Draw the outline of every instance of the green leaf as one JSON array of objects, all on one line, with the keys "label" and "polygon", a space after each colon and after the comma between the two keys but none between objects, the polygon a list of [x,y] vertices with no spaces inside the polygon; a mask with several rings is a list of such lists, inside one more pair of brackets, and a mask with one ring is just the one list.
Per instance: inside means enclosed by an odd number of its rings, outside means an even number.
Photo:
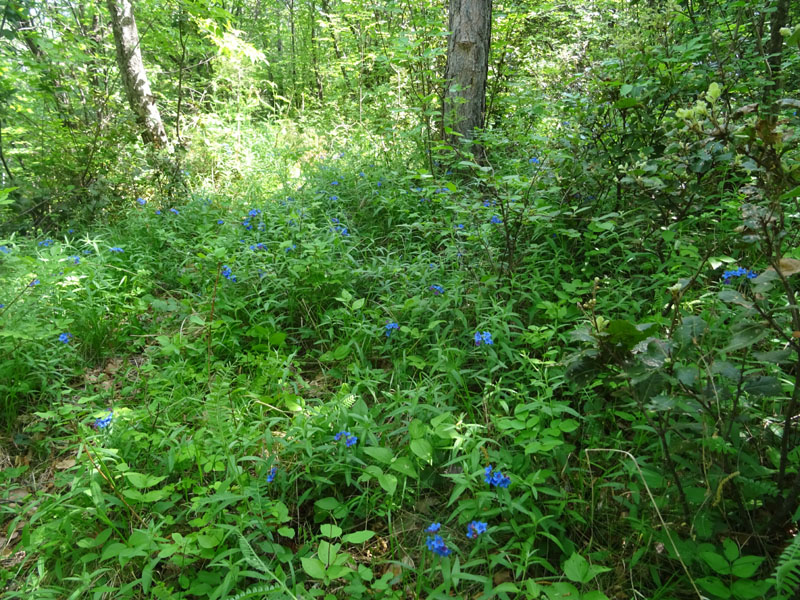
[{"label": "green leaf", "polygon": [[157,476],[129,471],[123,474],[132,485],[138,489],[142,489],[156,485],[168,477],[166,476]]},{"label": "green leaf", "polygon": [[334,563],[338,554],[340,544],[331,543],[325,540],[320,540],[318,546],[318,555],[323,564],[327,567]]},{"label": "green leaf", "polygon": [[417,478],[418,476],[415,468],[413,464],[409,458],[404,456],[398,458],[390,464],[390,468],[403,474],[410,477]]},{"label": "green leaf", "polygon": [[638,99],[634,98],[626,97],[621,99],[614,103],[614,107],[618,109],[627,109],[635,106],[639,103]]},{"label": "green leaf", "polygon": [[360,298],[356,300],[351,304],[351,310],[356,311],[360,309],[364,306],[365,302],[365,298]]},{"label": "green leaf", "polygon": [[747,323],[735,332],[731,341],[724,349],[725,353],[741,349],[753,345],[768,335],[770,329],[759,323]]},{"label": "green leaf", "polygon": [[412,439],[410,443],[410,448],[413,453],[424,461],[429,462],[432,460],[432,456],[433,448],[430,442],[424,439]]},{"label": "green leaf", "polygon": [[647,338],[648,334],[644,331],[639,330],[636,326],[629,322],[624,320],[612,320],[608,325],[605,331],[608,335],[608,338],[611,343],[620,344],[630,349],[640,342]]},{"label": "green leaf", "polygon": [[372,538],[375,534],[375,532],[368,530],[363,530],[361,531],[354,532],[345,535],[342,539],[345,543],[359,544],[363,543]]},{"label": "green leaf", "polygon": [[332,511],[336,509],[341,503],[335,498],[331,497],[327,497],[319,500],[315,502],[315,506],[321,510]]},{"label": "green leaf", "polygon": [[427,425],[419,419],[413,419],[409,424],[408,428],[410,437],[413,439],[421,438],[425,436],[427,432]]},{"label": "green leaf", "polygon": [[723,539],[723,554],[726,559],[731,562],[736,560],[740,554],[739,549],[736,543],[730,538]]},{"label": "green leaf", "polygon": [[731,597],[731,593],[728,587],[717,577],[712,576],[696,579],[696,582],[702,589],[723,599],[726,600]]},{"label": "green leaf", "polygon": [[369,446],[363,449],[364,453],[365,453],[378,461],[385,464],[391,464],[394,457],[394,454],[391,449],[383,447]]},{"label": "green leaf", "polygon": [[329,538],[336,538],[342,535],[342,530],[339,526],[332,524],[323,524],[320,527],[321,536],[322,535]]},{"label": "green leaf", "polygon": [[390,496],[394,494],[397,486],[397,479],[393,474],[385,473],[378,476],[378,481],[380,485]]},{"label": "green leaf", "polygon": [[288,527],[282,527],[277,530],[278,534],[284,537],[290,538],[294,538],[295,534],[295,532],[294,528]]},{"label": "green leaf", "polygon": [[752,577],[756,572],[761,564],[765,559],[765,557],[749,555],[747,556],[743,556],[734,562],[731,569],[731,573],[735,576],[746,579]]},{"label": "green leaf", "polygon": [[781,395],[782,388],[779,380],[772,376],[761,376],[747,381],[744,386],[744,390],[748,393],[755,396],[769,396],[773,397]]},{"label": "green leaf", "polygon": [[589,565],[588,561],[577,553],[573,553],[565,562],[563,566],[564,573],[571,581],[579,583],[587,583],[591,578],[589,575]]},{"label": "green leaf", "polygon": [[730,563],[722,556],[714,552],[707,551],[699,553],[700,557],[717,573],[721,575],[727,575],[731,574],[731,570]]},{"label": "green leaf", "polygon": [[315,558],[305,557],[301,557],[302,568],[311,578],[324,580],[326,575],[326,570],[324,564],[319,560]]}]

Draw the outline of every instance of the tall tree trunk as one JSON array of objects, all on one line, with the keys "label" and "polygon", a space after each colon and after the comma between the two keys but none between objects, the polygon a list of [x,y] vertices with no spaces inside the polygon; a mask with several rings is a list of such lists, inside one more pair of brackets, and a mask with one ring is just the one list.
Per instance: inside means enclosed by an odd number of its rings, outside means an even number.
[{"label": "tall tree trunk", "polygon": [[[491,31],[491,16],[492,4],[491,0],[450,0],[449,9],[449,28],[451,33],[448,42],[447,63],[445,83],[444,123],[454,134],[445,130],[445,138],[452,144],[456,144],[459,138],[473,139],[474,131],[483,127],[486,103],[486,91]],[[478,147],[472,149],[477,153]]]},{"label": "tall tree trunk", "polygon": [[153,97],[142,59],[139,36],[133,13],[131,0],[107,0],[115,42],[117,59],[127,97],[138,122],[142,127],[142,137],[144,141],[158,147],[170,148],[169,141],[157,106]]}]

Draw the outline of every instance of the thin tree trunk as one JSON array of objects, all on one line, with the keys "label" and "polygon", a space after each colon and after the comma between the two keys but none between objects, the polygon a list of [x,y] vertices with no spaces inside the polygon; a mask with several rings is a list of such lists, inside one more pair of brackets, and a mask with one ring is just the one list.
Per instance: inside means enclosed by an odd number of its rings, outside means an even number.
[{"label": "thin tree trunk", "polygon": [[[445,82],[444,122],[446,127],[445,139],[455,145],[460,137],[467,140],[473,139],[474,132],[483,128],[486,105],[486,91],[491,31],[491,0],[450,0],[449,11],[449,28],[451,32],[448,43],[447,64]],[[479,149],[476,147],[472,149],[477,153]]]},{"label": "thin tree trunk", "polygon": [[145,143],[170,149],[169,140],[148,81],[141,54],[139,36],[133,13],[131,0],[107,0],[115,42],[117,59],[127,97],[138,122],[142,127],[142,137]]}]

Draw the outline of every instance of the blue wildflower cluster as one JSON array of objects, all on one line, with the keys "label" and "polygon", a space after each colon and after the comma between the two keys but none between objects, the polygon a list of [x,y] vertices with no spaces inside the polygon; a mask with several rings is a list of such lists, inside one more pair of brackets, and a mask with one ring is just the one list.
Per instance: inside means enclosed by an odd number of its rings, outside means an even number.
[{"label": "blue wildflower cluster", "polygon": [[80,257],[76,255],[74,255],[69,257],[74,263],[74,264],[78,265],[80,262]]},{"label": "blue wildflower cluster", "polygon": [[487,530],[487,523],[473,520],[468,525],[467,538],[474,539],[479,535]]},{"label": "blue wildflower cluster", "polygon": [[38,246],[43,247],[49,247],[53,245],[54,242],[55,241],[49,238],[38,242]]},{"label": "blue wildflower cluster", "polygon": [[433,291],[434,295],[439,295],[443,294],[444,290],[442,286],[434,284],[429,287],[429,289]]},{"label": "blue wildflower cluster", "polygon": [[338,442],[342,439],[345,439],[345,446],[349,448],[355,445],[358,440],[357,436],[353,435],[350,432],[342,430],[334,436],[334,440]]},{"label": "blue wildflower cluster", "polygon": [[124,253],[124,250],[120,247],[112,247],[108,250],[113,253]]},{"label": "blue wildflower cluster", "polygon": [[261,250],[262,251],[266,251],[266,247],[264,243],[257,243],[249,246],[250,250],[257,251]]},{"label": "blue wildflower cluster", "polygon": [[179,215],[179,211],[178,210],[174,208],[170,208],[169,211],[170,212],[176,215]]},{"label": "blue wildflower cluster", "polygon": [[32,287],[36,286],[40,284],[40,279],[37,278],[35,279],[29,283],[28,287]]},{"label": "blue wildflower cluster", "polygon": [[237,282],[237,278],[236,277],[232,272],[232,271],[229,266],[225,265],[224,265],[221,273],[223,277],[233,282]]},{"label": "blue wildflower cluster", "polygon": [[96,419],[92,426],[96,429],[103,429],[107,427],[112,423],[113,413],[110,409],[108,415],[104,417]]},{"label": "blue wildflower cluster", "polygon": [[491,464],[484,469],[484,481],[491,486],[501,488],[508,488],[510,484],[510,478],[504,475],[498,470],[494,471]]},{"label": "blue wildflower cluster", "polygon": [[498,216],[497,215],[493,215],[491,218],[490,222],[493,224],[501,224],[503,223],[502,219]]},{"label": "blue wildflower cluster", "polygon": [[135,201],[140,205],[142,206],[146,205],[147,202],[148,201],[140,197]]},{"label": "blue wildflower cluster", "polygon": [[277,466],[273,466],[270,470],[266,477],[266,479],[267,483],[271,483],[274,479],[277,473]]},{"label": "blue wildflower cluster", "polygon": [[73,337],[71,333],[66,332],[60,334],[58,340],[64,344],[68,344]]},{"label": "blue wildflower cluster", "polygon": [[451,549],[447,547],[441,535],[437,535],[432,536],[428,536],[426,542],[428,549],[434,553],[440,556],[447,556],[452,553]]},{"label": "blue wildflower cluster", "polygon": [[474,335],[474,341],[476,346],[480,346],[482,344],[493,345],[492,333],[485,331],[483,332],[476,332]]},{"label": "blue wildflower cluster", "polygon": [[248,214],[249,217],[255,217],[260,215],[262,211],[260,209],[254,208],[249,211]]},{"label": "blue wildflower cluster", "polygon": [[284,249],[286,253],[296,249],[296,244],[293,244]]},{"label": "blue wildflower cluster", "polygon": [[740,277],[744,276],[747,279],[755,279],[758,275],[757,273],[751,270],[745,269],[740,267],[734,270],[725,271],[722,276],[723,283],[727,284],[731,283],[731,279]]},{"label": "blue wildflower cluster", "polygon": [[399,324],[395,322],[390,322],[385,325],[385,333],[386,337],[390,337],[391,335],[392,330],[395,330],[399,329]]},{"label": "blue wildflower cluster", "polygon": [[530,164],[536,164],[536,165],[540,164],[540,160],[536,157],[532,157],[529,161]]}]

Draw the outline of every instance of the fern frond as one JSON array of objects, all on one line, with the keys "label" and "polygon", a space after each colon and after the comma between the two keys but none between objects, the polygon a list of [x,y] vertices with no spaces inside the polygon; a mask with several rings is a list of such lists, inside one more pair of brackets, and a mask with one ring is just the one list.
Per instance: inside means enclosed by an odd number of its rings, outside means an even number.
[{"label": "fern frond", "polygon": [[794,594],[800,590],[800,535],[795,535],[791,542],[783,551],[778,559],[774,576],[776,583],[776,590],[780,594],[780,598],[792,598]]}]

